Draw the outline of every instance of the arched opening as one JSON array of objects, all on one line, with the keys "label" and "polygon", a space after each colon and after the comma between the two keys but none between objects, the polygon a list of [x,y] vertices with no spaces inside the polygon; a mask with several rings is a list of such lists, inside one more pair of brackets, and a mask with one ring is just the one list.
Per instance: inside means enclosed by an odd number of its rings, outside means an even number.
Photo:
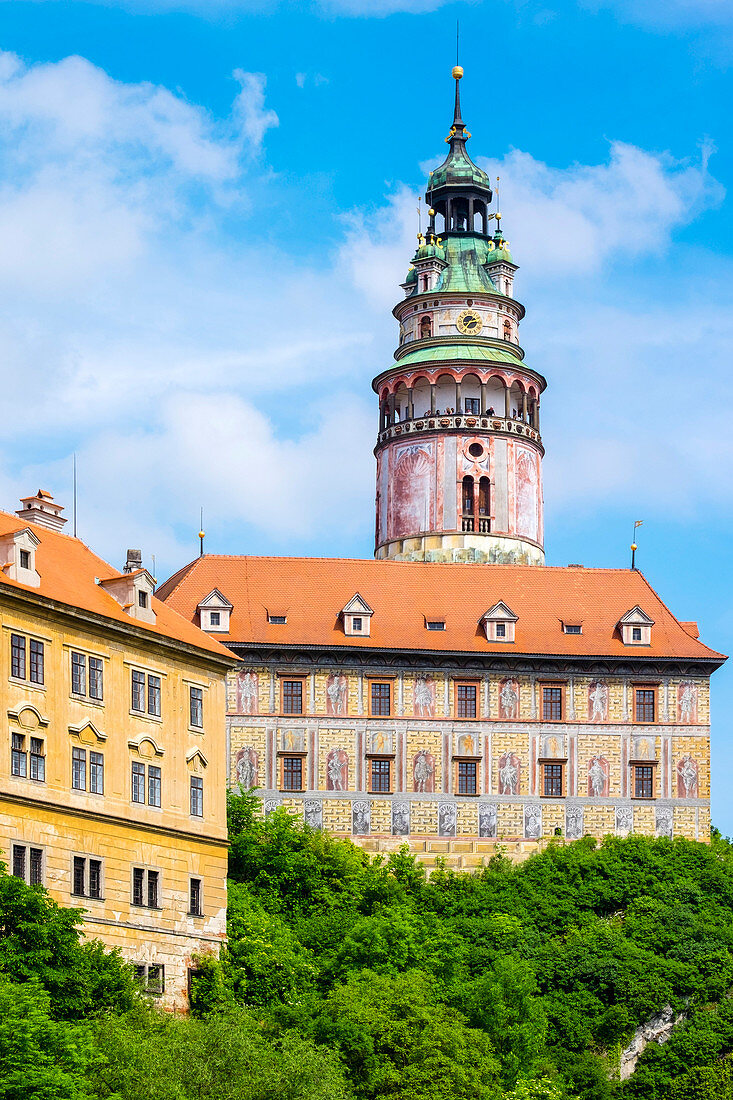
[{"label": "arched opening", "polygon": [[434,221],[436,234],[440,235],[445,232],[447,224],[446,209],[446,205],[445,201],[440,201],[434,205],[435,213],[435,217]]},{"label": "arched opening", "polygon": [[479,200],[474,200],[473,229],[474,232],[485,234],[487,233],[486,204]]},{"label": "arched opening", "polygon": [[488,477],[482,476],[479,481],[478,508],[478,527],[479,533],[488,533],[490,529],[490,482]]},{"label": "arched opening", "polygon": [[515,381],[511,386],[510,395],[511,418],[515,420],[522,420],[524,412],[526,414],[526,394],[521,384]]},{"label": "arched opening", "polygon": [[420,338],[423,339],[428,338],[432,336],[432,321],[430,316],[426,315],[421,318],[419,328]]},{"label": "arched opening", "polygon": [[453,225],[453,229],[457,232],[467,232],[469,228],[468,222],[469,218],[468,203],[466,199],[460,198],[455,198],[452,203]]},{"label": "arched opening", "polygon": [[413,387],[413,404],[415,416],[429,416],[431,413],[431,388],[430,383],[427,378],[421,377],[414,382]]},{"label": "arched opening", "polygon": [[470,374],[463,377],[461,381],[461,393],[463,409],[462,411],[470,415],[481,415],[481,386],[480,379],[475,375]]},{"label": "arched opening", "polygon": [[435,407],[436,413],[449,414],[455,412],[456,402],[456,383],[452,376],[443,374],[438,378],[436,386],[436,394]]},{"label": "arched opening", "polygon": [[464,476],[462,484],[462,531],[467,532],[474,532],[474,479],[470,476]]},{"label": "arched opening", "polygon": [[410,418],[409,413],[409,395],[407,387],[404,382],[400,382],[395,392],[395,418],[396,422],[402,422]]},{"label": "arched opening", "polygon": [[502,379],[492,375],[485,384],[485,407],[483,411],[485,415],[503,417],[505,414],[505,385]]}]

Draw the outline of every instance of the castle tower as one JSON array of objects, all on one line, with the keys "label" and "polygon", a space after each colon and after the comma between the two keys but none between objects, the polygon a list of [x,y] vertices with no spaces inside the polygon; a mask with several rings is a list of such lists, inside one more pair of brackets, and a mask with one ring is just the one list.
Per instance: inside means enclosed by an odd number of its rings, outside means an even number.
[{"label": "castle tower", "polygon": [[[544,560],[541,460],[544,453],[539,430],[539,398],[546,385],[544,378],[525,364],[518,332],[525,308],[512,296],[516,266],[501,229],[501,215],[489,213],[492,194],[489,177],[471,161],[465,148],[469,134],[461,118],[459,83],[464,71],[458,66],[452,70],[456,84],[454,116],[446,161],[430,175],[426,199],[430,207],[428,233],[418,235],[418,246],[404,285],[404,299],[392,310],[401,328],[395,362],[372,382],[379,399],[380,420],[377,444],[376,557],[403,560],[542,564]],[[491,220],[497,222],[493,237],[489,232]]]}]

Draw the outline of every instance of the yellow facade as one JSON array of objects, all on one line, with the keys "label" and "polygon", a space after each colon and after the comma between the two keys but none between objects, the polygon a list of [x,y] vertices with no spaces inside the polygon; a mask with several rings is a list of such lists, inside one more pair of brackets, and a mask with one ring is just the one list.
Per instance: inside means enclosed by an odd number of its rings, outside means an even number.
[{"label": "yellow facade", "polygon": [[[3,585],[1,592],[0,678],[7,741],[0,757],[0,857],[12,872],[40,880],[59,904],[84,908],[84,933],[120,950],[124,958],[140,968],[140,977],[167,1007],[186,1007],[188,975],[197,955],[218,950],[225,935],[227,850],[226,839],[225,657],[131,622],[127,625]],[[31,680],[29,662],[31,641],[43,651],[42,683]],[[23,638],[26,656],[25,676],[13,675],[12,648]],[[144,677],[143,714],[133,710],[132,674]],[[192,688],[202,700],[202,725],[192,725]]]}]

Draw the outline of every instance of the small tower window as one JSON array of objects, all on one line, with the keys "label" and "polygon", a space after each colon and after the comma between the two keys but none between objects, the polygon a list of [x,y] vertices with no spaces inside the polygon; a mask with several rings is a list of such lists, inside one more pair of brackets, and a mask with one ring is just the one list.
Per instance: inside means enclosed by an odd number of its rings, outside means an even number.
[{"label": "small tower window", "polygon": [[432,322],[430,316],[423,316],[420,321],[420,339],[428,338],[432,336]]},{"label": "small tower window", "polygon": [[474,532],[474,481],[472,477],[467,476],[463,478],[462,491],[462,530],[465,532]]}]

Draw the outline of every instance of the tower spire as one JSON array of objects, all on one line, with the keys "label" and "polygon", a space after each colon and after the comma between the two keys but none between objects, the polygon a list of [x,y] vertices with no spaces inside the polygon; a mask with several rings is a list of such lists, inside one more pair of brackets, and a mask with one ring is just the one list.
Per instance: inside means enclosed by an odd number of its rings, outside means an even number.
[{"label": "tower spire", "polygon": [[452,75],[455,81],[455,94],[454,117],[450,137],[451,140],[456,139],[465,140],[467,136],[464,123],[461,116],[460,91],[460,81],[463,76],[463,68],[459,65],[455,65],[452,70]]}]

